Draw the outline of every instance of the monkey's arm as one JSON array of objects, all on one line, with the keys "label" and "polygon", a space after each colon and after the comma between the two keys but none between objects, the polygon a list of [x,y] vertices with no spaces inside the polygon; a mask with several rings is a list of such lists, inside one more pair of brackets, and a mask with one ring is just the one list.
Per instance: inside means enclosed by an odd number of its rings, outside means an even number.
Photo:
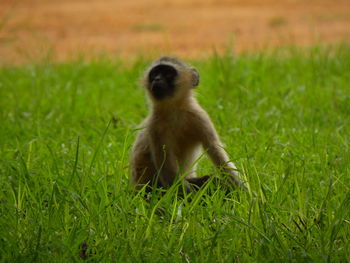
[{"label": "monkey's arm", "polygon": [[213,126],[210,121],[207,121],[205,127],[202,127],[201,131],[201,139],[204,150],[206,151],[209,157],[216,167],[220,168],[225,174],[230,174],[229,178],[236,187],[242,185],[243,183],[241,180],[236,167],[229,159],[227,154],[223,148],[219,138]]}]

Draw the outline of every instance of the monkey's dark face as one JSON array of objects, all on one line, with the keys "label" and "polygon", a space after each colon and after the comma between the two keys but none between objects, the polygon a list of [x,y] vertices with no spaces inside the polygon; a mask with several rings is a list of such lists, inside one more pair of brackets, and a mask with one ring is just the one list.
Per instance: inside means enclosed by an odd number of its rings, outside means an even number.
[{"label": "monkey's dark face", "polygon": [[152,68],[150,72],[149,73],[148,82],[149,80],[148,86],[151,93],[155,99],[159,100],[163,99],[167,97],[171,97],[174,93],[176,88],[175,81],[178,75],[178,73],[176,69],[169,65],[161,64]]}]

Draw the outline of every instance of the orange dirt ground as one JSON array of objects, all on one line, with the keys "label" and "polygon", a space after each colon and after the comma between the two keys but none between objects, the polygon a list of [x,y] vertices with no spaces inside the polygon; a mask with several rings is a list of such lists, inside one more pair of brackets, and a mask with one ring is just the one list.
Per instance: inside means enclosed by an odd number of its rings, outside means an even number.
[{"label": "orange dirt ground", "polygon": [[314,43],[334,43],[350,40],[350,0],[225,0],[59,0],[0,0],[0,64],[16,64],[34,61],[39,62],[47,59],[61,61],[81,56],[91,58],[102,55],[126,57],[134,57],[139,55],[150,56],[163,53],[189,57],[206,57],[215,49],[219,50],[231,46],[236,52],[293,44],[305,46]]}]

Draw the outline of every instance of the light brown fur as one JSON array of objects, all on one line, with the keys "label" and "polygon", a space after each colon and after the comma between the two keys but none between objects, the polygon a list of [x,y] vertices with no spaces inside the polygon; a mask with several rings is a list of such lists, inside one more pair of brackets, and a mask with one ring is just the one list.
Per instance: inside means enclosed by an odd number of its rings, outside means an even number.
[{"label": "light brown fur", "polygon": [[131,163],[131,180],[138,190],[147,183],[154,184],[158,175],[158,181],[160,185],[166,188],[170,187],[179,175],[185,173],[187,178],[196,178],[194,162],[199,156],[201,147],[205,150],[215,166],[220,167],[224,173],[230,174],[231,181],[237,186],[241,184],[235,165],[229,159],[223,148],[215,129],[208,115],[201,107],[198,103],[193,94],[193,89],[198,83],[198,74],[195,69],[189,66],[177,59],[170,57],[163,57],[154,62],[146,73],[144,80],[144,85],[149,93],[148,84],[149,86],[148,76],[149,72],[153,67],[162,63],[166,63],[176,68],[179,73],[175,83],[177,88],[174,96],[160,100],[154,99],[151,94],[148,95],[151,101],[150,114],[141,125],[141,129],[138,134],[132,150]]}]

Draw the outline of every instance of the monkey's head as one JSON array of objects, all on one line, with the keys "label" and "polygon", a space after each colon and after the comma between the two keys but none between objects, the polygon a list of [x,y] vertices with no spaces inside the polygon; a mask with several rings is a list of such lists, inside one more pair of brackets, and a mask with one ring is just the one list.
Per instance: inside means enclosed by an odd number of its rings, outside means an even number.
[{"label": "monkey's head", "polygon": [[188,96],[188,92],[199,84],[199,75],[196,69],[186,64],[177,58],[165,56],[154,61],[146,72],[146,75],[144,79],[144,84],[148,91],[152,99],[156,101],[161,101],[171,99],[181,98],[184,96]]}]

